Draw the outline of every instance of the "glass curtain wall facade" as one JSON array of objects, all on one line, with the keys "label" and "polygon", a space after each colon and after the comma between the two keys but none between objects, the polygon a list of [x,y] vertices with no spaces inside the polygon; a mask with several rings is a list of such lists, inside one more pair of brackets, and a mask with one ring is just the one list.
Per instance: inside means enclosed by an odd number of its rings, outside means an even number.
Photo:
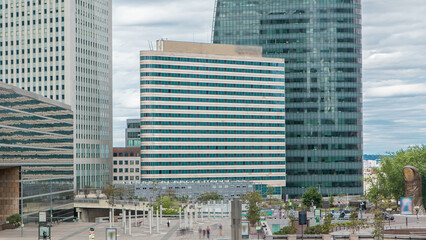
[{"label": "glass curtain wall facade", "polygon": [[286,135],[287,157],[287,186],[283,192],[291,197],[299,197],[308,187],[318,187],[323,194],[362,194],[362,102],[361,9],[360,0],[217,0],[216,5],[213,36],[213,43],[263,46],[263,57],[284,58],[286,65]]},{"label": "glass curtain wall facade", "polygon": [[92,1],[88,0],[53,0],[32,1],[2,0],[0,4],[0,82],[10,84],[18,87],[70,105],[75,113],[75,159],[76,187],[81,188],[88,186],[100,188],[108,183],[111,169],[112,152],[112,43],[111,0]]},{"label": "glass curtain wall facade", "polygon": [[37,220],[38,211],[47,211],[52,213],[54,220],[65,220],[74,216],[73,209],[74,190],[73,179],[73,113],[70,106],[48,99],[36,94],[25,91],[15,87],[0,83],[0,187],[1,191],[0,198],[0,221],[4,221],[7,216],[20,212],[21,207],[21,191],[23,196],[23,209],[25,222]]},{"label": "glass curtain wall facade", "polygon": [[133,147],[138,147],[138,149],[141,145],[140,138],[140,119],[127,119],[126,124],[127,126],[125,132],[125,141],[126,148]]},{"label": "glass curtain wall facade", "polygon": [[279,188],[285,185],[285,128],[284,97],[284,61],[279,59],[261,58],[261,48],[257,57],[230,55],[201,54],[202,50],[189,53],[179,49],[211,49],[218,52],[226,48],[221,45],[186,43],[175,43],[181,47],[175,51],[142,51],[140,59],[141,69],[141,160],[142,167],[141,181],[249,181],[259,184],[271,185]]}]

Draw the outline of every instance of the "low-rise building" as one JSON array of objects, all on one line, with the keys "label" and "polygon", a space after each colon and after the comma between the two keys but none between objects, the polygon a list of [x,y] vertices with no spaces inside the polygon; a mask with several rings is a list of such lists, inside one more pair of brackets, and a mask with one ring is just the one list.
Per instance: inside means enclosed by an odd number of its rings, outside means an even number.
[{"label": "low-rise building", "polygon": [[24,222],[37,220],[38,211],[49,211],[48,216],[52,216],[53,220],[63,220],[74,217],[73,204],[74,195],[73,140],[73,113],[70,106],[21,89],[0,82],[0,222],[5,221],[8,216],[19,213],[24,214]]},{"label": "low-rise building", "polygon": [[136,147],[131,148],[113,148],[113,184],[124,183],[128,184],[135,183],[140,183],[140,148]]}]

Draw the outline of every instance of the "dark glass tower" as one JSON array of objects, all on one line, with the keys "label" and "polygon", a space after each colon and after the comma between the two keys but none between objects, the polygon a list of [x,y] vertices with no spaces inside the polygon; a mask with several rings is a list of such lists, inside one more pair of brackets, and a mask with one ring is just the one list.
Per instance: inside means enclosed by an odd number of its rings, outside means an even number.
[{"label": "dark glass tower", "polygon": [[223,44],[233,44],[262,46],[264,57],[284,58],[286,65],[286,138],[287,186],[283,191],[291,197],[300,196],[308,187],[318,187],[323,194],[362,194],[362,118],[361,7],[360,0],[216,0],[213,42]]}]

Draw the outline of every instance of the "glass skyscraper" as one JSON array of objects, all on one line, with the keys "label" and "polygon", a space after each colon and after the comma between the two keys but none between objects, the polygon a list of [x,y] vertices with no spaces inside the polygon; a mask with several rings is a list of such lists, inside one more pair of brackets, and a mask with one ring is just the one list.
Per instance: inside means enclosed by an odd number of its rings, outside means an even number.
[{"label": "glass skyscraper", "polygon": [[284,194],[288,194],[292,197],[299,196],[309,187],[318,187],[323,194],[362,194],[362,115],[361,8],[360,0],[217,0],[216,5],[213,35],[213,43],[263,46],[263,57],[284,58],[286,65],[286,154],[287,186],[284,190]]},{"label": "glass skyscraper", "polygon": [[142,51],[140,59],[141,69],[140,85],[141,89],[141,181],[247,181],[262,185],[269,185],[277,188],[276,194],[280,193],[281,187],[285,185],[285,161],[284,60],[261,57],[261,47],[252,47],[167,41],[158,41],[158,51]]},{"label": "glass skyscraper", "polygon": [[39,1],[1,0],[0,5],[0,82],[10,84],[18,87],[70,105],[75,115],[75,143],[75,183],[77,188],[83,188],[87,186],[101,188],[109,182],[112,159],[112,23],[112,0],[43,0]]}]

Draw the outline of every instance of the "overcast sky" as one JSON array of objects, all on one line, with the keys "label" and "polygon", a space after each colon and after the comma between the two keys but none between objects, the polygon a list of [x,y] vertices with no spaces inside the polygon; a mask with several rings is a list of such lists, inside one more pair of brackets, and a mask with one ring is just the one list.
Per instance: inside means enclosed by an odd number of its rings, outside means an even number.
[{"label": "overcast sky", "polygon": [[[402,0],[362,0],[363,8],[363,60],[364,124],[364,152],[368,154],[379,154],[398,151],[411,145],[426,143],[426,16],[426,0],[404,0],[402,5]],[[124,147],[125,120],[129,118],[139,118],[139,50],[149,50],[151,43],[155,48],[155,41],[162,38],[172,40],[206,42],[210,42],[214,4],[214,0],[113,0],[113,27],[114,133],[114,147]]]}]

